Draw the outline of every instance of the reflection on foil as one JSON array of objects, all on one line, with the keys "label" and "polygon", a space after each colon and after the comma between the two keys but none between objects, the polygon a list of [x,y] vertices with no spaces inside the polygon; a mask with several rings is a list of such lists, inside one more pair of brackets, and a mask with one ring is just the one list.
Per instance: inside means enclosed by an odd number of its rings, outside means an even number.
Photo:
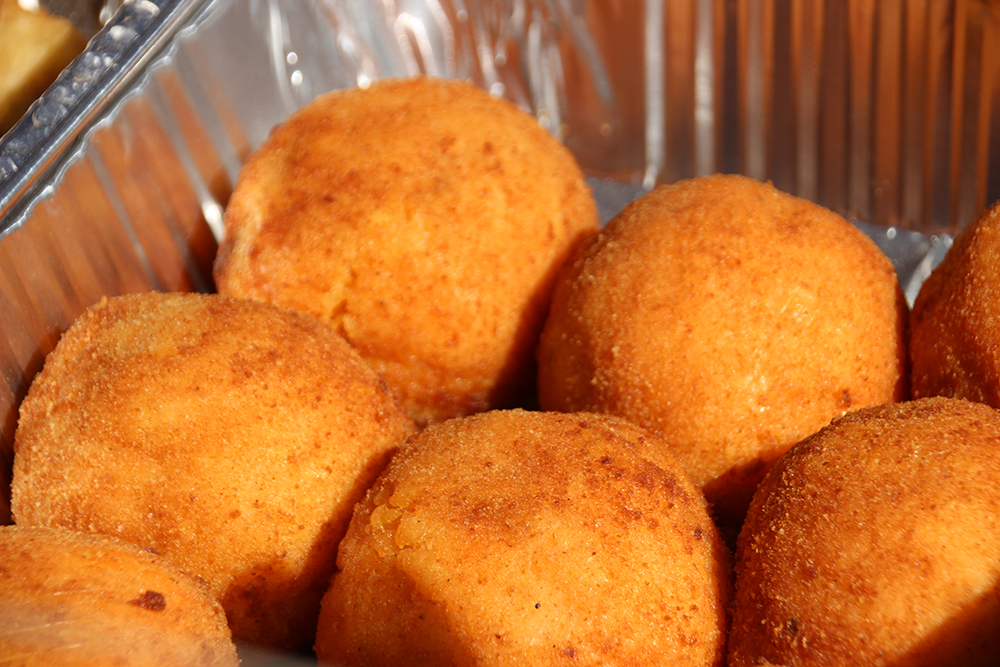
[{"label": "reflection on foil", "polygon": [[122,3],[112,20],[0,144],[0,491],[9,472],[17,405],[60,333],[88,306],[103,296],[146,290],[208,290],[222,213],[244,159],[284,117],[323,92],[419,72],[468,80],[531,111],[570,147],[590,177],[605,221],[650,186],[708,172],[750,173],[840,212],[864,228],[894,261],[909,299],[947,249],[951,234],[1000,193],[1000,28],[1000,4],[978,0],[917,3],[766,2],[753,0],[139,0]]}]

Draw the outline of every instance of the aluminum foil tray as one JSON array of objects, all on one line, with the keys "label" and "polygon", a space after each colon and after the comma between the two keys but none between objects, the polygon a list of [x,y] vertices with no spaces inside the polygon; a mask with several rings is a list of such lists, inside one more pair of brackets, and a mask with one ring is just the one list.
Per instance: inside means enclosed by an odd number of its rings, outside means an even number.
[{"label": "aluminum foil tray", "polygon": [[1000,8],[994,2],[948,0],[914,3],[730,0],[136,0],[122,4],[81,55],[0,142],[0,521],[9,519],[9,481],[17,407],[44,358],[73,319],[102,296],[154,289],[211,291],[211,268],[227,200],[244,159],[278,121],[320,93],[385,77],[418,73],[467,79],[520,104],[571,147],[590,177],[605,220],[653,184],[716,171],[746,173],[836,209],[862,226],[893,258],[910,299],[958,229],[1000,194]]}]

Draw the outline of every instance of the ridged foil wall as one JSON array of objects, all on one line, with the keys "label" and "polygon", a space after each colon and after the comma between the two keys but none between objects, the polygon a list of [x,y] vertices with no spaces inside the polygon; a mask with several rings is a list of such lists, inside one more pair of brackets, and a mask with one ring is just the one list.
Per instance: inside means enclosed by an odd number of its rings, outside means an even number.
[{"label": "ridged foil wall", "polygon": [[[77,315],[104,296],[146,290],[211,290],[211,268],[224,208],[241,164],[276,122],[321,93],[382,77],[419,73],[466,78],[531,110],[571,147],[594,179],[603,211],[609,216],[629,197],[657,183],[717,171],[746,173],[855,217],[906,267],[905,287],[914,289],[948,244],[937,232],[957,230],[1000,193],[1000,0],[382,0],[145,0],[124,5],[122,19],[106,27],[83,56],[0,144],[0,523],[6,516],[17,407],[48,352]],[[151,26],[173,22],[127,73],[114,70],[119,58]],[[86,101],[87,86],[106,75],[114,78],[98,99]]]}]

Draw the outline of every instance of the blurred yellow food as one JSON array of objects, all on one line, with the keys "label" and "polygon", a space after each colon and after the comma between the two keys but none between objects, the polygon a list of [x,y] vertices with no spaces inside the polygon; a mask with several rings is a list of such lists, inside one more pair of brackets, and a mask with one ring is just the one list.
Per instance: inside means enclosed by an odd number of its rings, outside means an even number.
[{"label": "blurred yellow food", "polygon": [[20,118],[31,104],[41,95],[57,76],[84,48],[86,40],[68,20],[48,14],[42,10],[30,11],[22,8],[16,0],[0,0],[0,134],[6,133]]}]

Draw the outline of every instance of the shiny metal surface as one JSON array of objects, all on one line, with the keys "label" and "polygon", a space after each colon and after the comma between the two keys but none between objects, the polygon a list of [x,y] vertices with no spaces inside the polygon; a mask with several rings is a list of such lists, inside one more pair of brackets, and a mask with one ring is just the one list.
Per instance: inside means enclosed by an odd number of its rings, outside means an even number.
[{"label": "shiny metal surface", "polygon": [[910,298],[947,248],[949,235],[1000,194],[1000,5],[992,0],[498,0],[125,0],[87,49],[0,143],[0,518],[5,518],[17,406],[44,357],[76,316],[103,296],[143,290],[212,290],[211,268],[225,205],[243,160],[277,122],[320,93],[389,76],[423,73],[468,79],[529,109],[572,149],[591,176],[605,220],[652,184],[715,171],[747,173],[834,208],[859,222],[893,258]]},{"label": "shiny metal surface", "polygon": [[[118,10],[83,54],[0,143],[0,523],[9,518],[9,478],[18,405],[59,336],[81,312],[104,296],[147,290],[212,290],[211,267],[229,194],[245,157],[283,117],[321,93],[383,77],[423,73],[466,78],[527,108],[569,145],[591,177],[604,220],[651,185],[713,171],[744,172],[825,204],[854,219],[893,259],[910,300],[949,246],[949,235],[1000,194],[1000,4],[982,0],[494,0],[135,0],[107,3]],[[246,665],[294,664],[294,658],[244,652]]]}]

